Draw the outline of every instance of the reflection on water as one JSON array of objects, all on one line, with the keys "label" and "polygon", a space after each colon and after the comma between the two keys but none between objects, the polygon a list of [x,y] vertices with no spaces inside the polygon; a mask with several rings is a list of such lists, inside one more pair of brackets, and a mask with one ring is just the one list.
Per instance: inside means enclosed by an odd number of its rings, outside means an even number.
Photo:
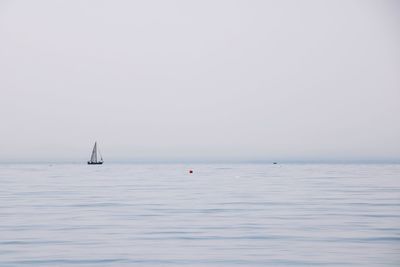
[{"label": "reflection on water", "polygon": [[[57,164],[49,165],[16,165],[0,165],[0,266],[234,266],[400,266],[400,165],[263,165],[259,164],[209,165],[145,165],[109,164],[97,166]],[[189,168],[195,169],[193,174],[188,173]]]}]

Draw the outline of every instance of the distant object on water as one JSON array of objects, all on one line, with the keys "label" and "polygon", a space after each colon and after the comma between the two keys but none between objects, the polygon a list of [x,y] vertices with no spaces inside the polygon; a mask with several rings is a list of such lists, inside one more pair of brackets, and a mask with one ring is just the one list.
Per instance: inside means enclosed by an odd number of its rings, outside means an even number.
[{"label": "distant object on water", "polygon": [[[98,152],[97,146],[97,142],[95,142],[91,156],[90,161],[87,162],[87,164],[92,165],[99,165],[103,164],[103,159],[101,154],[100,151]],[[97,154],[99,153],[100,157],[100,161],[98,161],[98,159]]]},{"label": "distant object on water", "polygon": [[191,168],[189,171],[190,174],[193,174],[193,170]]},{"label": "distant object on water", "polygon": [[277,164],[277,162],[273,162],[273,164]]}]

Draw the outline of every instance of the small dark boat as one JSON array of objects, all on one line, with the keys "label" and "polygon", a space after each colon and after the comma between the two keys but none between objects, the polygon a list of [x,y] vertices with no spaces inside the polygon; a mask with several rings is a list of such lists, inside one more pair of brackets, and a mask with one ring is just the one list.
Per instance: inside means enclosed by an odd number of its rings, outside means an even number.
[{"label": "small dark boat", "polygon": [[[102,162],[104,162],[101,154],[99,150],[98,152],[97,145],[97,142],[95,142],[92,152],[91,156],[90,161],[87,162],[87,164],[92,165],[100,165],[104,163]],[[98,154],[99,152],[100,158],[99,162],[98,160],[97,154]]]}]

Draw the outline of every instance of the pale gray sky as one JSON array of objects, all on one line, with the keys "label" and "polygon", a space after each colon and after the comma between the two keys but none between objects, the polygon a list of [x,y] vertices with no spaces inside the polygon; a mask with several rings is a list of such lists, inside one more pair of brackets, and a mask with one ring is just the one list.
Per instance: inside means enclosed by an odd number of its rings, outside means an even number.
[{"label": "pale gray sky", "polygon": [[40,1],[0,1],[0,161],[31,161],[88,160],[94,140],[98,140],[106,161],[243,160],[271,161],[400,160],[400,4],[396,1],[377,0],[341,1],[258,1],[254,0],[150,1]]}]

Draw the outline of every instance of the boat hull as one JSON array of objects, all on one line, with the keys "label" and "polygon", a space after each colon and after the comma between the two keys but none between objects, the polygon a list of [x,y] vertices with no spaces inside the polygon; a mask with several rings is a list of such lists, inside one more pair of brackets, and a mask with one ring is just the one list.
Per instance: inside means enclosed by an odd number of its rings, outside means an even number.
[{"label": "boat hull", "polygon": [[103,162],[87,162],[88,165],[99,165],[103,164]]}]

